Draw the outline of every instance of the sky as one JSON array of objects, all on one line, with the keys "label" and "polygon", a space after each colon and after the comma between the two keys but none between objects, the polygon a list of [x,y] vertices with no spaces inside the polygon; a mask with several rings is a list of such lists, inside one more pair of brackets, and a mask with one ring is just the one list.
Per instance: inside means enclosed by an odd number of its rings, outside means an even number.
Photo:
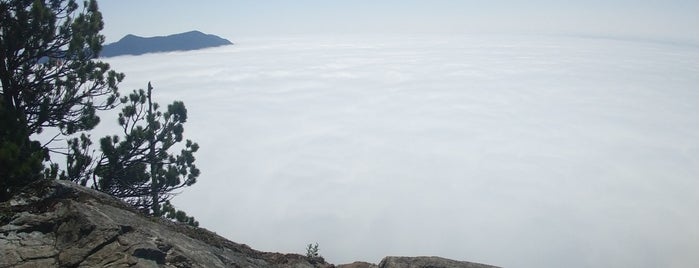
[{"label": "sky", "polygon": [[628,38],[644,38],[699,42],[699,0],[591,0],[579,1],[535,0],[464,1],[448,0],[419,1],[415,0],[359,0],[347,1],[301,0],[295,1],[277,0],[259,1],[255,0],[169,1],[104,0],[99,2],[106,24],[104,32],[108,42],[114,42],[128,33],[143,36],[157,36],[196,30],[219,35],[232,40],[247,36],[303,34],[385,33],[545,33],[613,36]]},{"label": "sky", "polygon": [[[699,132],[699,48],[695,46],[601,38],[485,34],[475,35],[385,36],[381,35],[251,38],[235,45],[197,51],[107,58],[113,68],[128,74],[120,89],[142,88],[151,80],[156,101],[163,105],[181,99],[189,110],[184,137],[200,143],[196,165],[203,171],[196,184],[183,190],[172,203],[196,217],[202,226],[232,240],[265,251],[305,254],[305,245],[317,242],[326,261],[339,264],[361,260],[377,263],[385,256],[437,256],[509,267],[699,267]],[[113,116],[104,116],[97,137],[119,131]]]}]

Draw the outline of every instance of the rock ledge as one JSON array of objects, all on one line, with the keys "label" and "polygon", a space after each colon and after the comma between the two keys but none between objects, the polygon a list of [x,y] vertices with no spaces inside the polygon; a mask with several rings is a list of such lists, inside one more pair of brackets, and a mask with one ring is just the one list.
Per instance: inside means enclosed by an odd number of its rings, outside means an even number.
[{"label": "rock ledge", "polygon": [[64,181],[49,180],[35,183],[7,202],[0,203],[0,267],[123,267],[127,266],[142,267],[296,267],[300,268],[321,267],[334,267],[320,258],[308,258],[302,255],[261,252],[242,244],[237,244],[206,230],[142,215],[119,200],[105,194]]},{"label": "rock ledge", "polygon": [[[297,254],[274,253],[257,251],[243,244],[235,243],[207,230],[143,215],[120,200],[100,192],[65,181],[47,180],[34,183],[8,201],[0,203],[0,268],[13,267],[225,267],[335,268],[322,258],[310,258]],[[379,265],[363,262],[336,266],[342,268],[491,268],[496,266],[450,260],[438,257],[385,257]]]},{"label": "rock ledge", "polygon": [[494,266],[477,263],[461,261],[457,261],[439,257],[392,257],[390,256],[383,259],[378,266],[378,268],[499,268]]}]

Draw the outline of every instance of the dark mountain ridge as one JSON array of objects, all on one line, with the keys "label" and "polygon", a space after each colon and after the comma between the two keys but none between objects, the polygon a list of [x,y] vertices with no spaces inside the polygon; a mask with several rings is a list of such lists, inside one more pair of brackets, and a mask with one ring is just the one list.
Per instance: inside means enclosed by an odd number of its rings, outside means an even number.
[{"label": "dark mountain ridge", "polygon": [[165,36],[147,37],[142,37],[130,34],[124,37],[117,42],[105,45],[100,53],[100,57],[111,57],[123,55],[140,55],[148,53],[166,52],[173,51],[186,51],[234,44],[228,40],[215,35],[203,33],[199,31],[192,31],[183,33]]}]

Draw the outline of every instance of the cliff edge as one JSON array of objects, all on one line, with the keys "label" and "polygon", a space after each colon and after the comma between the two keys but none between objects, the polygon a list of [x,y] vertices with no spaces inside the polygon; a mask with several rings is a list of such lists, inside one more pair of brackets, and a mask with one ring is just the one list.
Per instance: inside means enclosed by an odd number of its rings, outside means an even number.
[{"label": "cliff edge", "polygon": [[302,255],[261,252],[242,244],[235,243],[206,230],[142,215],[119,200],[105,194],[64,181],[51,180],[35,183],[7,202],[0,203],[0,267],[123,267],[127,266],[144,267],[296,267],[300,268],[323,267],[333,267],[321,258],[308,258]]},{"label": "cliff edge", "polygon": [[[311,258],[302,255],[262,252],[228,240],[210,231],[158,218],[145,216],[120,200],[106,194],[65,181],[47,180],[33,183],[8,201],[0,203],[0,268],[13,267],[225,267],[335,268],[321,257]],[[491,268],[495,266],[451,260],[437,257],[385,257],[379,265],[363,262],[341,265],[336,267],[357,268],[419,268],[424,267],[457,268]]]}]

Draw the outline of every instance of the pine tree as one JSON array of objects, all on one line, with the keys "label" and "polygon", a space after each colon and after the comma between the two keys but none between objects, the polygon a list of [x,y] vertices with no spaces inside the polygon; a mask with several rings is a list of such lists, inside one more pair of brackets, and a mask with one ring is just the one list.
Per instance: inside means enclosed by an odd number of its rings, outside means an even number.
[{"label": "pine tree", "polygon": [[0,79],[1,117],[3,129],[0,133],[0,162],[3,167],[0,171],[0,196],[9,195],[13,189],[41,177],[41,162],[48,160],[48,144],[39,144],[29,139],[32,135],[41,133],[45,128],[57,129],[58,137],[92,129],[100,122],[95,111],[114,108],[118,98],[117,85],[125,75],[110,70],[109,64],[95,60],[102,48],[105,37],[98,33],[103,29],[102,17],[95,0],[86,1],[81,8],[74,0],[0,0]]},{"label": "pine tree", "polygon": [[179,143],[183,141],[184,124],[187,119],[187,111],[182,101],[176,101],[169,105],[166,112],[159,111],[159,105],[152,101],[152,87],[149,82],[147,91],[141,90],[135,91],[128,96],[121,99],[124,106],[118,120],[124,135],[123,139],[118,136],[106,137],[100,140],[102,156],[93,172],[97,178],[95,188],[120,198],[149,214],[157,216],[163,216],[192,224],[196,222],[185,214],[176,210],[168,201],[173,197],[173,191],[194,184],[200,172],[194,164],[194,154],[199,148],[196,143],[186,140],[179,154],[175,155],[170,152]]},{"label": "pine tree", "polygon": [[12,191],[27,182],[36,180],[41,178],[42,162],[45,158],[45,151],[41,149],[41,143],[30,140],[25,125],[16,118],[12,112],[7,110],[3,100],[0,98],[0,202],[9,198]]},{"label": "pine tree", "polygon": [[311,258],[322,258],[319,253],[319,245],[317,242],[314,244],[308,244],[306,250],[307,250],[306,255],[306,257]]}]

